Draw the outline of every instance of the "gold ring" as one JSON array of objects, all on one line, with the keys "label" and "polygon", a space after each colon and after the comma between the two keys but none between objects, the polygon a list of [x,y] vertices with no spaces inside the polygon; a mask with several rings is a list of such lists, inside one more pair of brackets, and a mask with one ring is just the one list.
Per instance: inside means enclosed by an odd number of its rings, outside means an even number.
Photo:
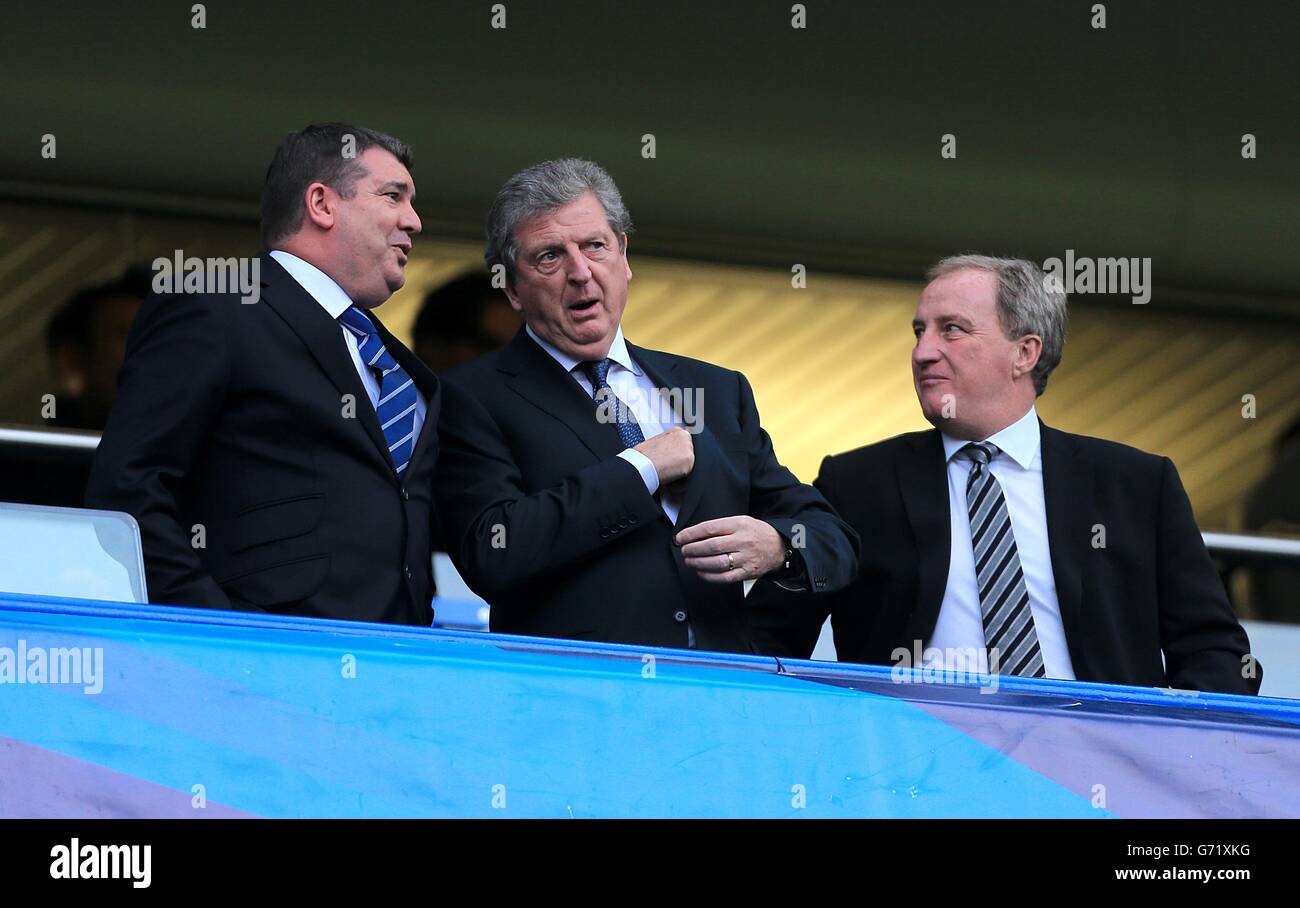
[{"label": "gold ring", "polygon": [[726,553],[728,568],[728,570],[734,570],[734,564],[731,553]]}]

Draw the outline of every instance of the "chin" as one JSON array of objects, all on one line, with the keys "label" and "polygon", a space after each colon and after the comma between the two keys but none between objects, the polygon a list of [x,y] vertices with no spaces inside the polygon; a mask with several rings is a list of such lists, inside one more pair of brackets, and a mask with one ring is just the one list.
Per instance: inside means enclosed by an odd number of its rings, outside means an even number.
[{"label": "chin", "polygon": [[598,345],[611,336],[612,332],[602,329],[594,329],[589,326],[585,326],[583,330],[578,331],[570,335],[570,341],[576,345],[585,346]]}]

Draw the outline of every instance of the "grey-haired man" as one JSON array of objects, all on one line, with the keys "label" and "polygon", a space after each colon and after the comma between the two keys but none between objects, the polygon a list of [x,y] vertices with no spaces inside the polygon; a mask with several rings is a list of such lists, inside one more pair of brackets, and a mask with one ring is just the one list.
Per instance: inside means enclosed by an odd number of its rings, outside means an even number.
[{"label": "grey-haired man", "polygon": [[1195,524],[1187,496],[1170,459],[1104,440],[1060,432],[1040,422],[1034,405],[1062,356],[1066,324],[1066,296],[1032,262],[970,255],[947,258],[931,269],[914,316],[913,379],[922,412],[935,429],[908,434],[825,459],[816,486],[862,536],[861,569],[852,586],[803,610],[777,596],[754,606],[754,633],[765,653],[807,657],[827,612],[831,615],[837,655],[843,661],[928,667],[958,675],[1003,674],[1256,694],[1262,677]]},{"label": "grey-haired man", "polygon": [[751,652],[743,581],[773,580],[814,599],[846,584],[854,573],[857,540],[816,491],[798,480],[777,461],[744,375],[702,362],[634,346],[624,339],[620,324],[632,274],[626,255],[631,222],[613,179],[592,162],[568,159],[538,164],[512,177],[501,190],[488,217],[487,264],[504,268],[507,297],[527,322],[508,347],[445,373],[437,499],[451,556],[471,587],[490,602],[493,631],[637,644]]}]

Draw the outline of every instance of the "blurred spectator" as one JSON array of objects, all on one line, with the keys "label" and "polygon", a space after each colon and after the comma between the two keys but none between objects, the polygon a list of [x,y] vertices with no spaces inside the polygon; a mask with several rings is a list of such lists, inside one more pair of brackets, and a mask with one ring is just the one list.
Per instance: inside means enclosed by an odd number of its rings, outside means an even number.
[{"label": "blurred spectator", "polygon": [[[412,349],[436,374],[500,348],[511,340],[523,324],[522,318],[511,306],[503,291],[492,286],[490,278],[485,272],[471,271],[429,291],[426,295],[412,330]],[[435,552],[447,552],[446,540],[442,536],[440,523],[436,518],[432,523],[432,546]]]},{"label": "blurred spectator", "polygon": [[522,317],[511,306],[503,291],[493,287],[487,273],[469,272],[427,293],[413,329],[413,350],[435,373],[442,373],[451,367],[502,347],[512,339],[523,323]]},{"label": "blurred spectator", "polygon": [[[1300,420],[1296,420],[1277,440],[1274,464],[1270,470],[1248,495],[1245,508],[1244,525],[1247,531],[1300,538]],[[1247,568],[1250,578],[1250,599],[1253,616],[1258,620],[1293,623],[1300,623],[1300,563],[1293,561],[1258,562]]]},{"label": "blurred spectator", "polygon": [[102,430],[117,390],[117,376],[124,359],[127,335],[139,305],[150,292],[151,272],[146,268],[136,266],[114,281],[81,290],[54,315],[47,328],[47,346],[57,382],[54,417],[45,421],[51,427]]}]

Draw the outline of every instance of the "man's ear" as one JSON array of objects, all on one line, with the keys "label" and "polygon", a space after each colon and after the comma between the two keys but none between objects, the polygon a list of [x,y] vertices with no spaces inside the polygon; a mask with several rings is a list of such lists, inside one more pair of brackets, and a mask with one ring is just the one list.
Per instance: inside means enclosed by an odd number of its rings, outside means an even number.
[{"label": "man's ear", "polygon": [[628,238],[627,234],[622,234],[620,237],[620,243],[625,262],[626,279],[629,281],[632,279],[633,275],[627,256]]},{"label": "man's ear", "polygon": [[503,290],[513,310],[522,314],[523,310],[515,289],[513,279],[507,277]]},{"label": "man's ear", "polygon": [[314,182],[307,187],[304,196],[306,217],[321,230],[328,230],[334,226],[337,215],[336,207],[338,198],[337,194],[328,186],[321,182]]},{"label": "man's ear", "polygon": [[1042,340],[1040,336],[1032,334],[1021,337],[1016,345],[1016,355],[1013,365],[1013,377],[1018,378],[1023,375],[1032,372],[1042,354]]}]

